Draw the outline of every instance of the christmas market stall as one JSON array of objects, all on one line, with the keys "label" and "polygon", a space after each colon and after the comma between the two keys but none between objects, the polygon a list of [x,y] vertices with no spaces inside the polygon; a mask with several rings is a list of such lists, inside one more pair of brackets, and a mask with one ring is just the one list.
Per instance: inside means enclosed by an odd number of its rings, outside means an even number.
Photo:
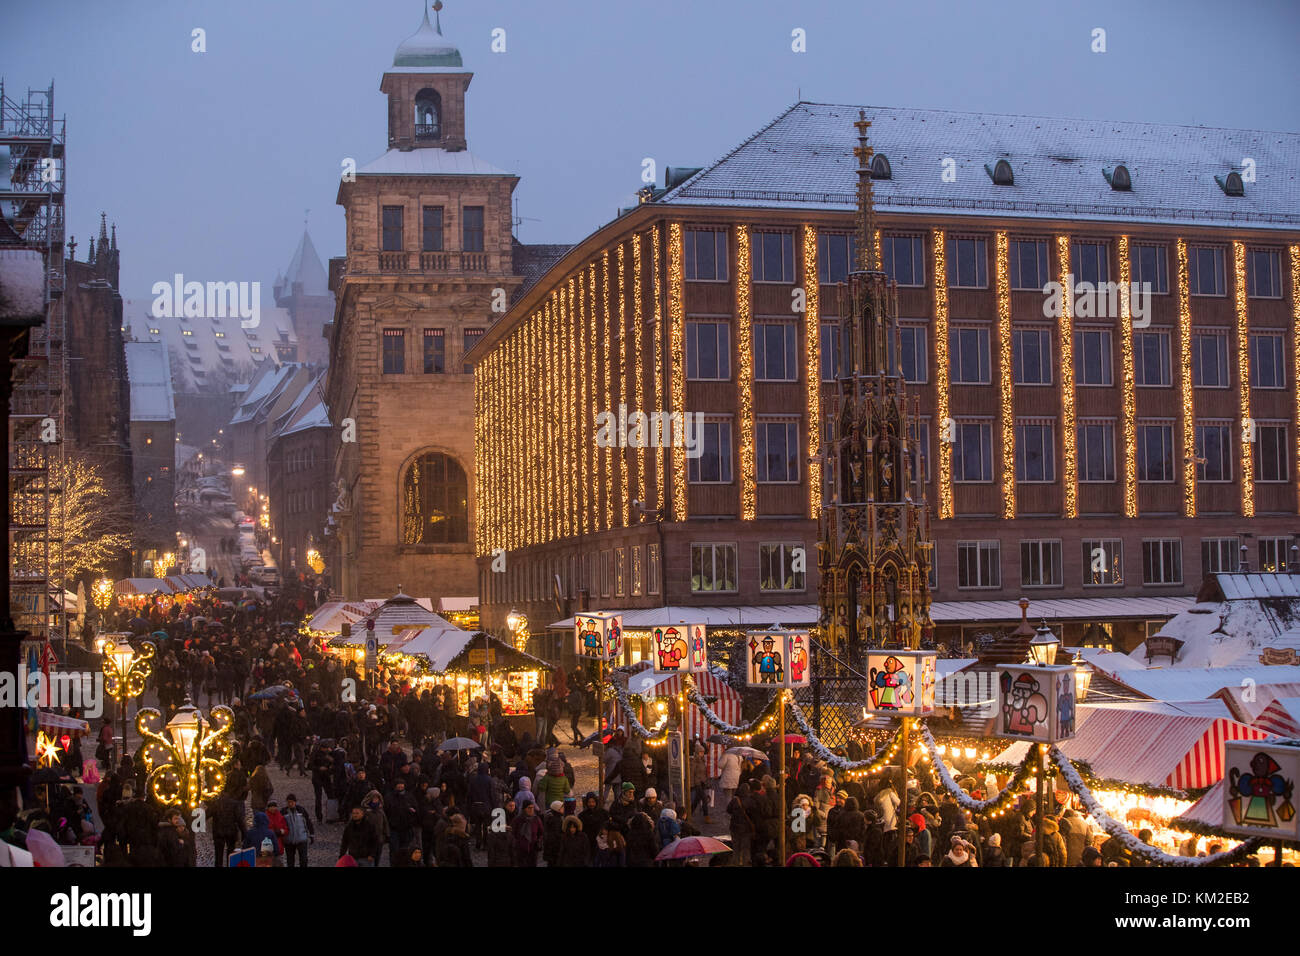
[{"label": "christmas market stall", "polygon": [[[652,726],[660,718],[654,703],[663,699],[676,714],[685,704],[686,722],[685,728],[687,741],[697,738],[704,741],[716,732],[695,704],[686,704],[686,689],[682,673],[654,673],[650,661],[643,661],[615,672],[614,676],[635,709],[639,703],[638,717],[643,725]],[[743,700],[740,694],[722,678],[709,671],[691,674],[696,691],[706,702],[715,716],[728,723],[739,723],[742,719]],[[717,776],[719,760],[728,745],[721,743],[706,744],[709,777]]]},{"label": "christmas market stall", "polygon": [[[1086,705],[1079,708],[1076,736],[1059,744],[1059,749],[1087,779],[1094,799],[1112,818],[1125,822],[1134,833],[1146,827],[1153,831],[1152,845],[1177,855],[1189,835],[1172,824],[1175,819],[1190,809],[1196,796],[1223,779],[1225,742],[1235,740],[1263,740],[1271,735],[1229,718],[1221,708],[1214,712],[1202,701],[1180,704],[1152,701],[1132,701],[1111,705]],[[1018,741],[991,759],[995,769],[1022,763],[1030,744]],[[1056,799],[1064,800],[1069,795],[1062,789]]]},{"label": "christmas market stall", "polygon": [[323,640],[336,640],[342,635],[345,625],[350,626],[363,619],[383,602],[379,600],[353,601],[335,601],[324,602],[304,622],[300,630],[305,636],[311,636]]}]

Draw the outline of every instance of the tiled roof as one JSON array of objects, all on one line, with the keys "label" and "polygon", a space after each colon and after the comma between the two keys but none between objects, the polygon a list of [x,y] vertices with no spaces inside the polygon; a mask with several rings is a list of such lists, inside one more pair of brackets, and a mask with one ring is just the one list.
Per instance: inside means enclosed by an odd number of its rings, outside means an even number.
[{"label": "tiled roof", "polygon": [[408,150],[391,149],[378,158],[357,170],[357,175],[511,175],[464,150],[452,151],[433,147]]},{"label": "tiled roof", "polygon": [[293,284],[300,282],[303,286],[303,293],[307,295],[327,295],[329,291],[325,269],[308,233],[305,229],[283,280],[286,293],[292,293]]},{"label": "tiled roof", "polygon": [[[893,178],[872,181],[876,208],[881,212],[1218,225],[1245,225],[1253,228],[1300,229],[1300,184],[1293,157],[1300,155],[1300,134],[1109,121],[874,107],[866,106],[871,146],[889,160]],[[799,102],[713,164],[655,200],[662,204],[848,210],[856,209],[856,106]],[[1242,169],[1246,158],[1254,161],[1243,197],[1228,197],[1214,179]],[[1132,191],[1113,191],[1102,172],[1123,163],[1131,173]],[[1014,186],[995,186],[987,171],[1004,158],[1013,169]],[[955,163],[956,181],[945,182],[942,174],[947,159]]]},{"label": "tiled roof", "polygon": [[545,275],[547,271],[573,247],[566,244],[524,244],[514,240],[512,244],[513,273],[524,277],[524,281],[514,295],[515,301],[521,297]]}]

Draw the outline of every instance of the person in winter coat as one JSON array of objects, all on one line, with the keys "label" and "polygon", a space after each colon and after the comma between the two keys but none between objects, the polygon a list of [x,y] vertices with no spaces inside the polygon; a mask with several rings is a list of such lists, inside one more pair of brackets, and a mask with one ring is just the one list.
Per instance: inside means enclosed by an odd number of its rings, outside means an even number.
[{"label": "person in winter coat", "polygon": [[1056,819],[1046,815],[1043,820],[1044,839],[1043,844],[1043,851],[1049,860],[1048,865],[1054,867],[1065,867],[1068,854],[1067,848],[1060,832],[1060,828]]},{"label": "person in winter coat", "polygon": [[157,840],[163,866],[179,868],[195,866],[197,857],[194,838],[184,823],[182,815],[179,811],[172,811],[160,825]]},{"label": "person in winter coat", "polygon": [[513,828],[514,832],[515,865],[521,867],[537,867],[537,854],[542,850],[544,839],[544,825],[536,814],[536,804],[530,801],[523,803],[521,814],[516,820]]},{"label": "person in winter coat", "polygon": [[604,868],[627,867],[627,845],[623,834],[618,830],[607,826],[597,835],[594,862],[593,866]]},{"label": "person in winter coat", "polygon": [[838,867],[844,866],[849,867],[862,867],[863,863],[860,856],[853,849],[845,848],[838,851],[834,858],[833,866]]},{"label": "person in winter coat", "polygon": [[468,823],[463,815],[456,813],[451,815],[438,853],[438,867],[472,867],[473,865],[469,842]]},{"label": "person in winter coat", "polygon": [[886,780],[875,796],[874,803],[883,831],[893,831],[898,825],[897,814],[901,801],[893,786],[892,782]]},{"label": "person in winter coat", "polygon": [[382,844],[373,824],[366,817],[365,811],[359,806],[351,808],[349,821],[344,827],[339,850],[339,858],[349,854],[359,867],[373,867],[377,864]]},{"label": "person in winter coat", "polygon": [[865,816],[859,808],[858,799],[848,796],[844,801],[843,809],[836,819],[836,846],[841,847],[852,841],[863,847],[867,847],[867,822]]},{"label": "person in winter coat", "polygon": [[469,819],[475,838],[476,848],[481,850],[485,847],[487,830],[493,810],[499,807],[502,794],[501,782],[490,774],[488,763],[480,763],[468,785]]},{"label": "person in winter coat", "polygon": [[740,866],[749,866],[752,862],[751,850],[755,832],[755,823],[751,818],[746,803],[752,801],[748,784],[740,784],[725,808],[729,818],[729,830],[734,864]]},{"label": "person in winter coat", "polygon": [[390,851],[390,862],[396,859],[399,853],[409,848],[414,842],[416,829],[419,822],[419,810],[413,796],[405,790],[405,781],[399,777],[385,802],[384,809],[389,828],[391,844]]},{"label": "person in winter coat", "polygon": [[619,800],[610,807],[609,813],[611,825],[625,834],[632,816],[638,811],[635,796],[635,786],[628,781],[621,786]]},{"label": "person in winter coat", "polygon": [[376,865],[378,865],[382,854],[383,847],[391,843],[391,829],[384,808],[382,798],[377,790],[371,790],[367,795],[363,808],[365,816],[374,828],[380,839],[380,854],[376,856]]},{"label": "person in winter coat", "polygon": [[287,823],[279,809],[277,802],[273,800],[268,802],[267,811],[268,824],[279,840],[283,852],[285,838],[288,831]]},{"label": "person in winter coat", "polygon": [[619,765],[619,774],[624,786],[631,783],[635,793],[640,793],[645,789],[647,781],[645,769],[640,748],[635,741],[630,741],[623,749],[623,756]]},{"label": "person in winter coat", "polygon": [[553,772],[548,765],[546,774],[535,781],[534,792],[538,802],[547,806],[556,801],[562,802],[571,790],[571,786],[557,758],[557,772]]},{"label": "person in winter coat", "polygon": [[251,807],[255,811],[265,811],[274,789],[266,769],[266,763],[258,765],[249,780],[249,795]]},{"label": "person in winter coat", "polygon": [[907,822],[914,828],[915,834],[911,842],[915,848],[918,856],[923,856],[933,859],[934,854],[933,835],[927,826],[924,816],[918,812],[911,815]]},{"label": "person in winter coat", "polygon": [[551,803],[549,809],[543,816],[543,859],[548,867],[557,865],[563,832],[563,822],[565,818],[562,801],[556,800]]},{"label": "person in winter coat", "polygon": [[286,829],[284,840],[286,863],[287,867],[294,867],[296,858],[298,868],[308,867],[307,853],[308,847],[314,838],[314,827],[306,809],[298,804],[294,794],[289,794],[286,799],[286,805],[282,814]]},{"label": "person in winter coat", "polygon": [[322,741],[314,750],[310,759],[312,781],[315,797],[315,814],[317,823],[323,821],[324,800],[341,797],[342,793],[336,793],[334,788],[335,776],[335,763],[334,748],[330,742]]},{"label": "person in winter coat", "polygon": [[1065,842],[1067,850],[1067,865],[1072,867],[1080,865],[1083,851],[1088,841],[1087,825],[1075,810],[1071,808],[1066,808],[1059,821],[1061,834]]},{"label": "person in winter coat", "polygon": [[645,812],[637,811],[628,822],[627,847],[628,867],[651,867],[659,850],[654,828],[654,824]]},{"label": "person in winter coat", "polygon": [[505,802],[504,808],[506,824],[504,827],[489,827],[486,836],[485,848],[487,853],[487,866],[492,867],[509,867],[514,865],[513,852],[514,830],[517,807],[513,798],[508,798]]},{"label": "person in winter coat", "polygon": [[954,835],[951,839],[949,852],[943,857],[940,863],[940,867],[974,867],[975,863],[969,847],[960,836]]},{"label": "person in winter coat", "polygon": [[592,855],[591,844],[584,833],[584,826],[578,816],[566,816],[563,821],[563,831],[556,865],[562,867],[585,867],[590,865]]},{"label": "person in winter coat", "polygon": [[662,809],[655,828],[660,850],[680,838],[682,828],[676,817],[676,811],[670,807]]},{"label": "person in winter coat", "polygon": [[242,843],[242,849],[252,848],[260,854],[265,852],[268,839],[270,843],[273,866],[279,866],[282,849],[282,845],[278,837],[270,827],[267,814],[263,811],[254,811],[253,816],[253,826],[246,831]]},{"label": "person in winter coat", "polygon": [[993,833],[987,838],[983,858],[983,866],[987,868],[1000,868],[1009,866],[1009,862],[1001,846],[1001,834]]},{"label": "person in winter coat", "polygon": [[740,784],[741,774],[741,760],[738,754],[729,751],[723,753],[718,766],[719,772],[718,787],[721,791],[721,806],[725,808],[730,805],[731,800]]},{"label": "person in winter coat", "polygon": [[228,791],[224,791],[209,805],[208,812],[214,847],[214,866],[225,867],[228,854],[242,843],[245,828],[243,802],[234,798]]},{"label": "person in winter coat", "polygon": [[607,824],[610,818],[608,811],[600,806],[598,797],[594,791],[588,791],[584,797],[582,811],[577,814],[582,823],[583,832],[588,841],[591,854],[593,859],[596,851],[596,839]]}]

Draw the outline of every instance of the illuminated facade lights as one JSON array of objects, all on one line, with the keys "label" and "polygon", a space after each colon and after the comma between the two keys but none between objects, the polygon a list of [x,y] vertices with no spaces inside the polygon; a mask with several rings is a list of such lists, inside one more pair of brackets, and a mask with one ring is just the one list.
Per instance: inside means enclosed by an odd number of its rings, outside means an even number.
[{"label": "illuminated facade lights", "polygon": [[[672,223],[669,227],[668,278],[670,337],[670,358],[672,381],[671,412],[685,414],[685,390],[684,323],[684,278],[683,271],[684,251],[683,228],[680,223]],[[681,442],[674,441],[672,449],[673,518],[679,521],[687,519],[686,450]]]},{"label": "illuminated facade lights", "polygon": [[[1250,370],[1249,361],[1249,334],[1246,277],[1246,249],[1244,243],[1238,241],[1233,243],[1234,281],[1234,294],[1237,337],[1238,393],[1242,433],[1245,433],[1246,423],[1251,420]],[[1240,487],[1242,516],[1253,517],[1255,513],[1254,487],[1253,448],[1252,443],[1242,440],[1240,449],[1241,475]]]},{"label": "illuminated facade lights", "polygon": [[[643,294],[642,255],[643,235],[633,237],[633,348],[635,360],[634,382],[635,398],[634,407],[639,410],[645,409],[645,395],[643,345]],[[644,505],[647,501],[647,459],[644,441],[636,451],[637,459],[637,497]]]},{"label": "illuminated facade lights", "polygon": [[1061,418],[1063,457],[1063,515],[1068,518],[1075,518],[1078,514],[1077,496],[1078,492],[1075,398],[1075,380],[1073,354],[1073,290],[1070,273],[1070,236],[1062,235],[1056,237],[1058,276],[1063,291],[1059,321],[1059,335],[1061,355]]},{"label": "illuminated facade lights", "polygon": [[1011,304],[1008,256],[1009,242],[1007,233],[999,231],[996,235],[996,289],[998,316],[998,336],[1000,389],[999,424],[1001,432],[1003,519],[1015,519],[1016,512],[1015,427],[1013,399]]},{"label": "illuminated facade lights", "polygon": [[[663,326],[660,260],[660,228],[655,224],[651,233],[654,329],[653,337],[654,355],[654,410],[661,413],[665,408],[663,399],[664,383],[662,366],[663,354]],[[656,508],[663,508],[666,503],[665,491],[666,454],[661,436],[655,436],[655,466]]]},{"label": "illuminated facade lights", "polygon": [[1298,508],[1300,508],[1300,245],[1292,245],[1290,249],[1291,273],[1291,296],[1293,316],[1293,325],[1292,352],[1293,362],[1292,393],[1295,405],[1294,429],[1295,455],[1295,474]]},{"label": "illuminated facade lights", "polygon": [[753,362],[751,290],[752,269],[749,228],[740,223],[736,228],[736,297],[738,414],[740,473],[740,512],[742,520],[755,520],[757,511],[756,479],[754,447],[755,429],[753,403]]},{"label": "illuminated facade lights", "polygon": [[1131,305],[1131,262],[1128,236],[1120,236],[1118,242],[1120,313],[1120,343],[1121,349],[1124,456],[1124,512],[1126,517],[1133,518],[1138,516],[1137,485],[1136,397]]},{"label": "illuminated facade lights", "polygon": [[821,422],[820,327],[818,252],[816,228],[806,224],[803,228],[803,262],[805,306],[807,424],[808,485],[809,497],[809,518],[819,518],[822,499],[822,467],[819,459]]},{"label": "illuminated facade lights", "polygon": [[1184,240],[1178,239],[1176,245],[1179,325],[1179,341],[1180,389],[1182,416],[1181,421],[1184,454],[1183,511],[1185,517],[1196,516],[1196,491],[1195,426],[1193,396],[1190,295],[1187,246]]},{"label": "illuminated facade lights", "polygon": [[954,517],[952,486],[952,444],[949,440],[950,418],[949,393],[948,322],[948,305],[945,234],[943,230],[932,230],[935,322],[936,384],[936,412],[940,428],[939,481],[939,519],[948,519]]}]

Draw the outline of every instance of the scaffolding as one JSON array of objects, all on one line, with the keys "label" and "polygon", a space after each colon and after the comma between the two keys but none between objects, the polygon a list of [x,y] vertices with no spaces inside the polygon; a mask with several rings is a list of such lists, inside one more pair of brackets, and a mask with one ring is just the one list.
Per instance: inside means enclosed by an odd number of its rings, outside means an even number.
[{"label": "scaffolding", "polygon": [[9,412],[11,582],[11,609],[15,625],[36,641],[65,643],[63,517],[59,502],[61,476],[65,475],[65,398],[67,377],[65,287],[65,118],[55,116],[53,83],[47,90],[28,90],[24,99],[11,98],[0,79],[0,208],[3,212],[0,240],[6,247],[41,251],[45,262],[45,324],[29,331],[25,350],[14,357],[13,389]]}]

